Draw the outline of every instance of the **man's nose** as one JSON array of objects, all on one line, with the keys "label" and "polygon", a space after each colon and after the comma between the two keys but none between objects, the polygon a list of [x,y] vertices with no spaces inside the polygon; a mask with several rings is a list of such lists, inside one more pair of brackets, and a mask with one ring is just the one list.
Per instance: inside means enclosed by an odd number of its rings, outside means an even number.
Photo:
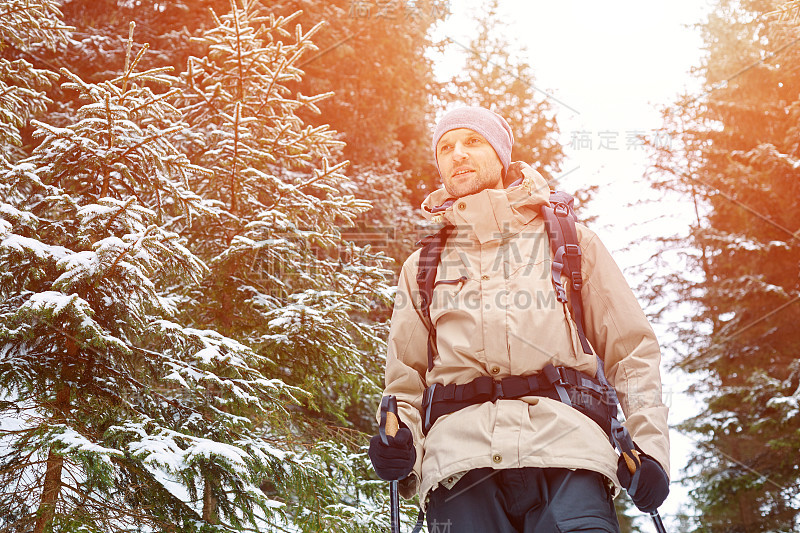
[{"label": "man's nose", "polygon": [[458,142],[454,144],[453,153],[453,159],[460,160],[466,158],[467,154],[462,143]]}]

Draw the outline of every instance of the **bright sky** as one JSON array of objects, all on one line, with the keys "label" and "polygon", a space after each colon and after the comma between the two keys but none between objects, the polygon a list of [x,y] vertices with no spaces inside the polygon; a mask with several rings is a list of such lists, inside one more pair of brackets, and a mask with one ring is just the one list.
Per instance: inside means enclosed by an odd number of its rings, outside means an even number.
[{"label": "bright sky", "polygon": [[[679,0],[646,2],[630,0],[599,2],[589,0],[527,1],[501,0],[500,13],[509,26],[507,38],[515,48],[525,49],[524,57],[533,69],[540,95],[548,94],[556,111],[567,159],[562,169],[561,187],[568,191],[594,184],[601,187],[587,210],[598,218],[592,225],[612,252],[632,284],[636,284],[635,268],[655,249],[642,241],[643,237],[683,233],[692,215],[691,206],[684,202],[660,199],[642,178],[648,164],[645,151],[633,144],[632,136],[640,134],[653,141],[661,124],[658,106],[671,103],[680,92],[697,93],[698,82],[688,74],[691,67],[698,65],[702,56],[702,40],[692,25],[702,21],[711,9],[704,0]],[[487,2],[480,0],[450,1],[451,14],[435,34],[468,45],[476,27],[473,20]],[[664,372],[665,401],[671,406],[670,423],[674,425],[696,412],[695,404],[684,392],[687,382],[686,376]],[[686,464],[692,441],[672,430],[672,478],[675,482]],[[688,500],[686,488],[673,482],[670,496],[660,510],[669,531],[678,525],[669,518]],[[442,78],[458,72],[464,52],[456,45],[438,64]],[[630,204],[643,197],[658,201],[656,205],[636,206]],[[663,345],[670,338],[662,326],[654,325]],[[652,526],[644,516],[641,522],[647,532]],[[659,136],[658,142],[669,142],[669,138]],[[666,352],[664,370],[671,360]]]}]

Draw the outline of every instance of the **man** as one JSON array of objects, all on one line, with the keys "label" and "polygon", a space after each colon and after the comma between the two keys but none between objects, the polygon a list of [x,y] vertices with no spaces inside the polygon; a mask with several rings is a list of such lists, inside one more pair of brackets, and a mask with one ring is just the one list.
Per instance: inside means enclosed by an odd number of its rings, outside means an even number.
[{"label": "man", "polygon": [[[527,165],[509,162],[514,137],[505,119],[485,108],[469,107],[449,111],[436,125],[432,146],[444,188],[433,192],[422,205],[426,215],[454,227],[442,249],[428,319],[420,310],[420,291],[417,285],[420,251],[413,253],[402,268],[389,337],[384,392],[397,398],[401,430],[384,445],[377,436],[370,443],[370,458],[382,479],[399,480],[403,497],[419,494],[431,531],[476,532],[515,532],[620,531],[612,501],[615,491],[632,483],[629,471],[609,440],[607,422],[590,410],[582,410],[563,394],[566,376],[597,390],[597,358],[583,349],[581,335],[567,305],[556,299],[551,277],[552,255],[540,206],[549,202],[549,187],[543,178]],[[616,390],[641,461],[633,500],[641,510],[654,511],[668,495],[669,444],[666,406],[661,402],[660,353],[656,337],[618,267],[597,237],[582,225],[577,226],[581,257],[584,338],[604,361],[605,373]],[[501,381],[530,384],[530,393],[508,394]],[[474,391],[488,382],[494,392],[490,400]]]}]

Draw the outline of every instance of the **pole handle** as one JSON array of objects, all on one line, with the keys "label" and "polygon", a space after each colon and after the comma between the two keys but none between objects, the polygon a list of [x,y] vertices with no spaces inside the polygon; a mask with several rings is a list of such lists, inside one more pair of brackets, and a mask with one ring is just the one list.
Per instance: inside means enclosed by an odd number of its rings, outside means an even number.
[{"label": "pole handle", "polygon": [[[637,449],[633,449],[626,453],[621,453],[624,459],[628,469],[631,474],[635,474],[636,470],[637,470],[639,465],[641,465],[640,453]],[[632,456],[631,455],[635,456],[635,460]]]},{"label": "pole handle", "polygon": [[387,436],[394,437],[397,433],[399,429],[399,418],[395,413],[389,412],[387,414],[386,427],[385,431]]},{"label": "pole handle", "polygon": [[391,395],[382,397],[380,410],[381,416],[379,430],[380,438],[384,445],[388,445],[388,437],[394,437],[399,429],[399,419],[397,413],[397,404],[395,396]]}]

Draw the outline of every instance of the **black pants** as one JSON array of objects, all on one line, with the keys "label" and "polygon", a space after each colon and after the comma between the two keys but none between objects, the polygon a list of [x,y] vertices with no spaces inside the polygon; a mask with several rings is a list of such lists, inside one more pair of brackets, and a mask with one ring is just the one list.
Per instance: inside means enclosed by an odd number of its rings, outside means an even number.
[{"label": "black pants", "polygon": [[449,490],[440,486],[431,493],[427,511],[428,533],[566,533],[570,532],[619,533],[619,527],[612,498],[603,476],[592,471],[557,468],[529,468],[496,470],[486,468],[469,471]]}]

